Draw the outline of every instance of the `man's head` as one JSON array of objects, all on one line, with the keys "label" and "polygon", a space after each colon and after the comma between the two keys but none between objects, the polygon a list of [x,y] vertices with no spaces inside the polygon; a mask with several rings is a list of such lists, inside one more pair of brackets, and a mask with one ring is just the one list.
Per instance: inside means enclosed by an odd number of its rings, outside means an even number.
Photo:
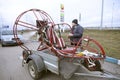
[{"label": "man's head", "polygon": [[74,26],[78,24],[78,20],[76,19],[75,18],[72,22],[72,26]]}]

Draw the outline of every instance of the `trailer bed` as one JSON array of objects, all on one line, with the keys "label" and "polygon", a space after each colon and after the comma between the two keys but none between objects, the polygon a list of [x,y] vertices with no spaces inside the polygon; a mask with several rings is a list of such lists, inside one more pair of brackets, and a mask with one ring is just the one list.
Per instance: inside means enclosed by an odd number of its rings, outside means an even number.
[{"label": "trailer bed", "polygon": [[42,51],[32,51],[32,53],[34,53],[40,56],[42,56],[43,60],[44,60],[45,66],[48,70],[58,75],[59,75],[64,78],[67,79],[71,80],[73,78],[76,80],[82,80],[80,79],[84,77],[86,80],[90,80],[88,79],[92,80],[92,78],[95,78],[97,80],[102,80],[100,79],[105,80],[120,80],[120,78],[113,76],[112,74],[98,71],[90,71],[81,64],[77,63],[76,64],[76,60],[74,61],[72,61],[68,58],[64,58],[60,59],[49,51],[50,50],[46,50]]}]

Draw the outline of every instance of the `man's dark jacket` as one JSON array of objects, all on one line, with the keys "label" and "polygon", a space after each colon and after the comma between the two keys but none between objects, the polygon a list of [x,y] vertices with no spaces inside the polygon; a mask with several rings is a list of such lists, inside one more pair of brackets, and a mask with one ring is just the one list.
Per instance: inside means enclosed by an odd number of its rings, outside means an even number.
[{"label": "man's dark jacket", "polygon": [[71,33],[74,35],[70,37],[70,40],[73,42],[77,43],[82,36],[83,34],[84,29],[83,28],[81,25],[77,24],[76,26],[72,27]]}]

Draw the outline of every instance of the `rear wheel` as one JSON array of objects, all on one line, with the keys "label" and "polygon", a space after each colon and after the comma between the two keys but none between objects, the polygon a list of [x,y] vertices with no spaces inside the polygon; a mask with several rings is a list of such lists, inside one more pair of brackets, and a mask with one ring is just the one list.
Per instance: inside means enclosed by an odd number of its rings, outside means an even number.
[{"label": "rear wheel", "polygon": [[29,60],[28,66],[28,70],[31,77],[35,80],[37,80],[41,78],[41,74],[43,73],[37,71],[37,67],[35,63],[34,63],[32,59],[30,62]]}]

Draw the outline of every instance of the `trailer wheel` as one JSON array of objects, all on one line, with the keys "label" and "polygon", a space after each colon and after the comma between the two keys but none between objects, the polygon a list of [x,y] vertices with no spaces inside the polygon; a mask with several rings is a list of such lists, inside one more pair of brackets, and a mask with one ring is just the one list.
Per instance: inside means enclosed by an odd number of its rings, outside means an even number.
[{"label": "trailer wheel", "polygon": [[28,64],[28,70],[31,77],[35,80],[41,79],[40,78],[42,74],[42,72],[38,72],[37,69],[36,64],[32,61],[34,60],[30,60]]},{"label": "trailer wheel", "polygon": [[95,65],[96,66],[90,67],[89,68],[89,64],[87,60],[86,59],[83,63],[83,64],[88,70],[93,71],[102,71],[100,62],[98,61],[100,60],[96,60],[94,61]]}]

